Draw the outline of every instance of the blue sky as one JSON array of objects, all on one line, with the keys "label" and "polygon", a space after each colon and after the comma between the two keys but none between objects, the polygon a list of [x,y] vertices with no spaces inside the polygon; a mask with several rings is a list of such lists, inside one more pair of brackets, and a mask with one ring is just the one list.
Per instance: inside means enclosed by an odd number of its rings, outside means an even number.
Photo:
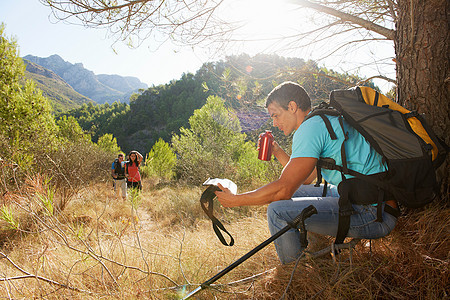
[{"label": "blue sky", "polygon": [[6,35],[15,37],[19,46],[20,56],[25,56],[29,54],[41,57],[47,57],[54,54],[58,54],[65,60],[71,63],[82,63],[84,67],[92,71],[96,74],[116,74],[124,76],[135,76],[149,85],[167,83],[174,79],[179,79],[183,73],[196,71],[206,59],[200,58],[198,53],[188,48],[178,48],[168,43],[162,46],[156,51],[151,51],[145,46],[133,50],[124,45],[117,42],[112,49],[114,39],[106,39],[106,30],[85,28],[78,25],[65,24],[61,22],[52,24],[49,19],[51,12],[50,8],[46,7],[35,0],[0,0],[0,22],[6,23]]},{"label": "blue sky", "polygon": [[[114,39],[108,39],[106,29],[91,29],[76,25],[50,21],[51,10],[36,0],[0,0],[0,22],[6,23],[6,35],[17,39],[21,57],[29,54],[41,57],[57,54],[70,63],[81,63],[96,74],[116,74],[124,76],[135,76],[150,86],[167,83],[180,78],[183,73],[191,72],[195,73],[206,61],[216,61],[227,55],[244,52],[253,55],[257,53],[275,53],[282,56],[318,60],[319,64],[340,72],[347,72],[367,77],[381,73],[391,78],[395,76],[394,68],[385,64],[361,67],[358,64],[386,57],[385,62],[389,62],[393,54],[393,48],[388,44],[367,48],[357,48],[354,53],[344,53],[343,55],[323,58],[325,47],[312,48],[308,47],[298,50],[276,49],[261,42],[245,43],[218,54],[211,55],[208,49],[177,47],[168,42],[156,49],[149,50],[149,44],[155,45],[151,40],[136,49],[131,49],[120,43],[114,44]],[[249,22],[244,35],[252,37],[259,36],[264,38],[270,34],[275,36],[300,26],[304,28],[308,26],[308,21],[320,23],[320,17],[304,10],[300,11],[294,7],[281,1],[263,0],[247,0],[233,3],[224,10],[232,13],[231,17],[237,19],[247,18]],[[375,82],[385,91],[391,86],[382,81]]]}]

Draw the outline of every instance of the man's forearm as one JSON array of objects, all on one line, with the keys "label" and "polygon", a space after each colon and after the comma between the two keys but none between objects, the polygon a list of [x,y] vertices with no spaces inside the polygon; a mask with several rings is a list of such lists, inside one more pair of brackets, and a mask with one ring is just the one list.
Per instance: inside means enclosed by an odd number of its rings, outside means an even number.
[{"label": "man's forearm", "polygon": [[226,207],[244,206],[253,205],[263,205],[268,204],[274,201],[290,199],[296,190],[312,173],[318,159],[305,157],[306,158],[296,158],[289,160],[283,170],[279,179],[264,186],[256,190],[245,193],[234,195],[229,190],[215,192],[221,204]]},{"label": "man's forearm", "polygon": [[273,155],[274,153],[274,155],[281,164],[284,168],[289,161],[290,159],[289,155],[281,148],[282,147],[277,146],[278,147],[274,147]]},{"label": "man's forearm", "polygon": [[317,176],[317,170],[315,167],[309,176],[305,181],[304,184],[310,184],[312,183],[316,180]]},{"label": "man's forearm", "polygon": [[235,196],[236,197],[234,201],[233,206],[242,206],[261,205],[265,205],[277,200],[288,199],[290,198],[290,191],[278,181],[273,181],[275,182],[270,183],[255,190],[240,194]]}]

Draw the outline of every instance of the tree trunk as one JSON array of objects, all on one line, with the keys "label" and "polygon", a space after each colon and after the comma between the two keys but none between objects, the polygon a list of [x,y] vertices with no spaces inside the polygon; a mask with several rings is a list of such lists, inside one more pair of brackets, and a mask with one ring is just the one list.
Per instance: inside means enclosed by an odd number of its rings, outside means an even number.
[{"label": "tree trunk", "polygon": [[[450,79],[450,29],[449,22],[450,0],[398,0],[398,19],[396,24],[397,30],[395,40],[395,45],[397,69],[397,92],[399,103],[410,109],[416,110],[420,113],[424,114],[428,124],[432,127],[437,136],[445,140],[446,145],[450,145],[450,103],[449,99]],[[449,185],[450,154],[438,171],[438,180],[442,182],[443,198],[447,200],[450,192]]]}]

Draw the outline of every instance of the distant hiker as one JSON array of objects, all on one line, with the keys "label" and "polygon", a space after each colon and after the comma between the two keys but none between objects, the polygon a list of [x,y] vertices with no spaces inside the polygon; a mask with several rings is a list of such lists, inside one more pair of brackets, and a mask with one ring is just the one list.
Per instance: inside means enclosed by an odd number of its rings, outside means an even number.
[{"label": "distant hiker", "polygon": [[139,170],[140,164],[143,158],[143,156],[137,151],[134,150],[129,153],[128,157],[129,161],[126,163],[126,167],[125,172],[127,180],[127,184],[128,188],[136,188],[142,191],[141,176]]},{"label": "distant hiker", "polygon": [[112,166],[111,173],[114,180],[114,190],[117,198],[120,199],[120,190],[119,192],[120,188],[122,192],[122,199],[126,201],[127,193],[127,184],[125,174],[125,166],[124,155],[122,154],[118,154],[118,158],[113,161]]},{"label": "distant hiker", "polygon": [[[294,132],[291,157],[274,140],[273,145],[273,154],[284,167],[279,179],[272,182],[253,191],[234,195],[228,189],[218,186],[223,190],[215,192],[221,204],[226,207],[269,204],[267,211],[269,228],[272,235],[290,223],[302,210],[310,205],[316,207],[318,213],[305,220],[305,230],[320,234],[332,236],[338,235],[340,193],[347,191],[348,185],[342,184],[337,188],[341,182],[348,182],[351,177],[336,170],[321,170],[324,179],[329,183],[326,196],[322,197],[324,184],[318,186],[310,185],[317,177],[316,165],[320,157],[334,159],[337,165],[344,165],[353,170],[366,175],[384,172],[387,168],[381,157],[370,145],[363,136],[339,116],[326,116],[327,122],[318,115],[304,120],[311,111],[311,101],[305,90],[298,84],[291,82],[285,82],[272,90],[266,99],[266,107],[273,121],[273,125],[283,131],[286,136]],[[346,236],[367,239],[374,239],[386,236],[392,231],[397,222],[397,203],[390,198],[381,203],[380,216],[377,223],[377,206],[372,204],[362,205],[351,204],[350,222]],[[291,262],[301,255],[305,246],[300,243],[300,232],[296,229],[292,229],[274,241],[278,256],[283,264]],[[346,161],[342,162],[341,151],[346,151]],[[331,137],[328,126],[334,130],[336,137]],[[362,194],[360,198],[366,198],[369,193]]]}]

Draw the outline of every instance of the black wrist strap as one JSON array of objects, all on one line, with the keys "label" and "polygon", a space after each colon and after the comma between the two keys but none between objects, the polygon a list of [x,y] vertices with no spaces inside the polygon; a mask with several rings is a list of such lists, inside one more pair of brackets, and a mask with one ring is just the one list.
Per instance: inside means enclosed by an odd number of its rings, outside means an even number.
[{"label": "black wrist strap", "polygon": [[[205,213],[212,221],[213,229],[219,239],[223,245],[228,246],[234,246],[234,240],[230,233],[226,230],[222,223],[213,215],[213,201],[216,196],[214,192],[221,190],[217,186],[211,185],[202,193],[200,201],[202,209]],[[230,242],[227,243],[221,231],[225,232],[230,238]],[[208,203],[208,206],[205,204]]]}]

